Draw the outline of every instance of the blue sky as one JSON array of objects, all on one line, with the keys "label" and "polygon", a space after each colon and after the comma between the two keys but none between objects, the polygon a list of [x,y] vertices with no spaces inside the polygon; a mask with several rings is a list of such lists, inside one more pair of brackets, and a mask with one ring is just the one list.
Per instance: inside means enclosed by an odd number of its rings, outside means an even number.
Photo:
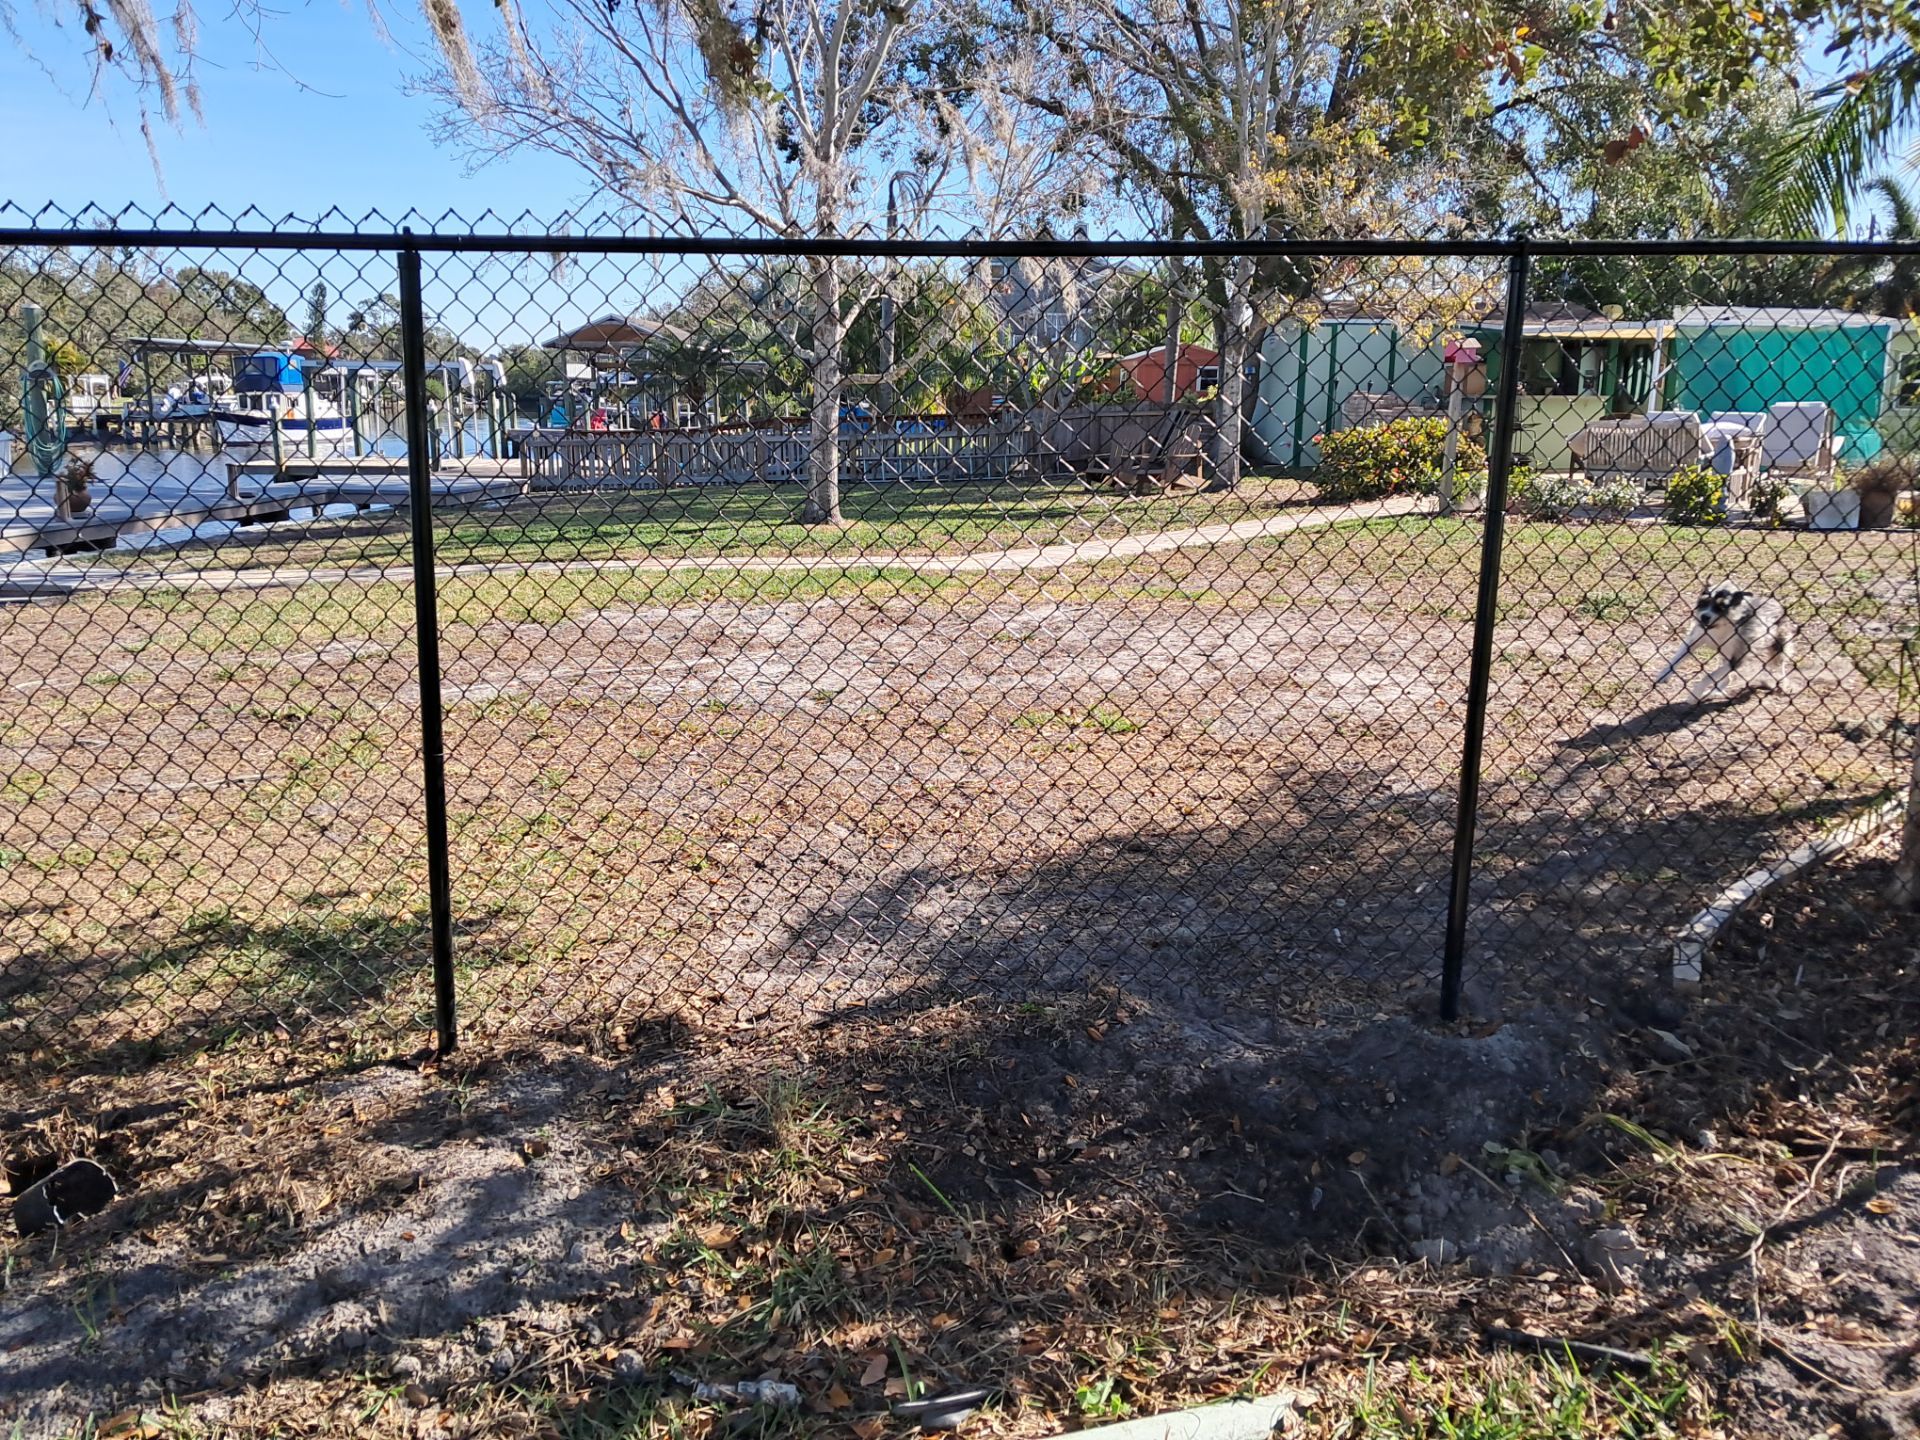
[{"label": "blue sky", "polygon": [[[157,174],[140,131],[138,105],[123,82],[92,98],[78,34],[29,1],[14,8],[24,47],[0,35],[0,135],[34,138],[0,148],[0,200],[26,206],[206,206],[310,217],[324,210],[477,214],[488,209],[556,216],[579,205],[594,211],[585,177],[554,156],[529,154],[469,174],[460,155],[437,144],[429,132],[433,103],[408,92],[408,77],[424,69],[426,36],[415,11],[387,6],[383,38],[361,0],[284,0],[285,9],[267,18],[263,47],[245,24],[212,18],[220,0],[204,3],[200,70],[205,123],[186,117],[176,129],[156,120]],[[427,303],[480,348],[543,337],[559,327],[615,310],[639,309],[692,279],[685,264],[662,272],[627,261],[576,264],[557,282],[536,263],[513,271],[461,257],[446,257]],[[226,262],[266,287],[291,313],[304,313],[299,297],[317,276],[326,278],[340,308],[395,285],[389,259],[368,255],[324,260],[274,255]],[[1807,59],[1816,73],[1831,66],[1814,45]],[[161,257],[190,264],[203,256]]]},{"label": "blue sky", "polygon": [[[310,217],[331,205],[353,215],[375,208],[395,217],[410,207],[432,217],[445,211],[561,214],[586,198],[582,177],[551,155],[517,158],[469,175],[461,156],[436,144],[428,132],[432,102],[406,93],[408,77],[422,70],[425,36],[410,12],[384,16],[392,34],[383,41],[360,0],[293,0],[269,22],[264,53],[243,24],[210,21],[213,5],[204,5],[200,79],[205,123],[186,117],[177,129],[155,121],[159,174],[148,156],[133,95],[123,83],[89,101],[74,26],[57,27],[27,4],[17,9],[26,51],[0,36],[0,135],[39,137],[35,143],[0,147],[0,198],[28,208],[173,204],[190,211],[212,203],[232,212],[253,205],[268,215]],[[563,325],[645,303],[661,282],[630,264],[573,269],[569,283],[556,285],[537,263],[511,273],[473,257],[439,259],[440,275],[429,279],[427,304],[483,350],[495,343],[541,338]],[[293,315],[305,314],[300,298],[316,277],[328,280],[338,324],[347,305],[397,284],[387,257],[228,256],[223,262],[185,252],[166,263],[219,263],[261,284]]]},{"label": "blue sky", "polygon": [[[111,85],[89,104],[86,66],[76,63],[76,27],[57,28],[31,5],[19,6],[19,25],[33,57],[0,39],[0,134],[46,136],[46,144],[0,150],[0,194],[17,200],[44,199],[66,205],[118,201],[150,206],[169,200],[184,207],[257,205],[270,213],[311,214],[322,200],[350,211],[363,208],[478,211],[490,205],[557,213],[582,193],[580,179],[551,157],[519,159],[469,178],[458,157],[435,145],[427,131],[431,102],[405,93],[407,78],[421,69],[423,35],[411,12],[385,15],[392,36],[383,42],[360,0],[292,0],[266,24],[264,52],[244,24],[212,20],[219,0],[203,5],[203,57],[199,73],[206,123],[184,119],[178,130],[156,126],[162,171],[157,176],[140,133],[137,109],[125,85]],[[34,59],[48,60],[52,77]]]}]

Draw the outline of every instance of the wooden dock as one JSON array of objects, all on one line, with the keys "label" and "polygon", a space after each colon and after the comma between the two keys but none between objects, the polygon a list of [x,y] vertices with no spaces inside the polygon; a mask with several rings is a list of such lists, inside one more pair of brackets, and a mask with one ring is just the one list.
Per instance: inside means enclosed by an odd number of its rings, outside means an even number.
[{"label": "wooden dock", "polygon": [[[278,463],[270,459],[223,462],[230,478],[276,478],[292,481],[331,477],[361,478],[366,477],[397,478],[404,482],[409,473],[407,459],[376,455],[318,460],[292,454]],[[441,479],[501,481],[517,479],[523,475],[524,463],[518,459],[496,459],[489,457],[452,458],[443,456],[436,464],[436,482]]]},{"label": "wooden dock", "polygon": [[[20,475],[0,476],[0,554],[67,554],[112,548],[124,537],[194,528],[212,522],[247,524],[289,519],[297,510],[317,514],[332,505],[404,507],[410,500],[405,461],[370,456],[362,460],[290,463],[276,471],[272,461],[231,464],[217,459],[184,474],[178,461],[164,475],[143,477],[128,473],[97,479],[91,487],[92,503],[78,514],[62,514],[57,503],[56,480]],[[457,461],[459,469],[432,477],[435,504],[467,506],[514,498],[527,492],[516,461]]]}]

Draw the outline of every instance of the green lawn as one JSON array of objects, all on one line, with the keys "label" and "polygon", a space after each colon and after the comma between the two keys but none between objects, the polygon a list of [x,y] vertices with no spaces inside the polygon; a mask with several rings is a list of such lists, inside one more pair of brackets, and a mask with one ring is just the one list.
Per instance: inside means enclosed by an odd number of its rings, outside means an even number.
[{"label": "green lawn", "polygon": [[[543,516],[552,534],[583,535],[571,553],[526,525],[510,531],[477,519],[448,536],[440,554],[448,563],[638,553],[686,561],[675,569],[507,573],[442,579],[440,616],[453,626],[556,621],[597,608],[730,601],[773,602],[827,598],[990,598],[1010,593],[1071,602],[1159,599],[1232,607],[1330,604],[1462,621],[1473,614],[1481,534],[1478,522],[1419,516],[1343,522],[1230,544],[1089,561],[1056,571],[925,575],[885,559],[914,552],[908,536],[921,535],[920,551],[963,550],[1064,536],[1069,501],[1034,511],[1052,515],[1051,528],[1035,529],[1029,513],[1000,521],[984,495],[928,510],[938,520],[916,528],[901,510],[834,533],[769,524],[752,543],[661,516],[632,523],[631,534],[675,535],[681,549],[607,540],[590,517]],[[1915,582],[1912,537],[1897,531],[1844,535],[1604,524],[1565,525],[1515,521],[1508,526],[1499,603],[1503,621],[1564,615],[1569,624],[1680,624],[1698,586],[1728,577],[1783,599],[1801,620],[1887,617],[1889,586]],[[162,588],[97,597],[87,603],[137,617],[144,629],[139,654],[265,655],[346,638],[397,640],[413,632],[412,588],[398,575],[391,579],[290,583],[287,588],[223,592]],[[711,562],[719,555],[777,558],[790,531],[845,562],[801,571],[738,570]],[[1140,501],[1128,517],[1135,532],[1219,518],[1217,496]],[[402,565],[406,536],[382,534],[329,544],[297,559],[325,566],[361,562],[367,548],[392,543],[391,564]],[[725,514],[747,504],[744,495],[704,493],[674,504],[710,504]],[[230,563],[295,563],[296,556],[250,550]],[[1235,497],[1225,503],[1236,517],[1253,508]],[[693,537],[703,534],[714,552],[698,554]]]},{"label": "green lawn", "polygon": [[[598,494],[540,493],[491,509],[448,510],[436,518],[436,550],[444,564],[608,559],[929,554],[1124,536],[1177,527],[1264,518],[1301,503],[1305,488],[1295,481],[1252,479],[1230,495],[1187,493],[1150,497],[1078,485],[1007,484],[848,486],[843,497],[844,526],[836,529],[798,524],[802,495],[797,486],[714,486]],[[406,565],[412,550],[406,517],[386,512],[349,521],[333,520],[248,532],[168,551],[120,552],[112,563],[138,568],[165,554],[204,568],[243,568],[267,565]]]}]

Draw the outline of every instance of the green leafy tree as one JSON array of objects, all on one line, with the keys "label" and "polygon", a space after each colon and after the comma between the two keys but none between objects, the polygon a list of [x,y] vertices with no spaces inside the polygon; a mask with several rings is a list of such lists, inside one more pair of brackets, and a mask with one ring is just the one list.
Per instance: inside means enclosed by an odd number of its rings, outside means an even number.
[{"label": "green leafy tree", "polygon": [[307,295],[308,306],[304,338],[317,350],[324,351],[328,341],[329,330],[328,325],[329,292],[325,280],[316,280],[310,288]]},{"label": "green leafy tree", "polygon": [[[123,249],[103,247],[83,249],[50,248],[12,251],[0,259],[0,426],[18,406],[18,367],[24,344],[22,306],[33,303],[43,311],[46,338],[59,343],[72,373],[117,373],[132,337],[216,338],[271,344],[285,341],[288,317],[259,287],[216,269],[189,266],[171,271]],[[185,369],[158,357],[146,367],[161,386],[186,377]]]}]

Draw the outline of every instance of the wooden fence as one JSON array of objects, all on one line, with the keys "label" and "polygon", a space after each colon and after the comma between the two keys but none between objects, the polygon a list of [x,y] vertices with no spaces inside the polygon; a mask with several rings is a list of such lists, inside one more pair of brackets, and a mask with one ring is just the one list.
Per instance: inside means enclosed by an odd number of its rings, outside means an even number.
[{"label": "wooden fence", "polygon": [[[1004,414],[987,423],[841,433],[842,478],[846,483],[960,483],[1063,478],[1069,474],[1097,482],[1169,484],[1198,470],[1204,430],[1203,416],[1191,409],[1144,402],[1135,406],[1073,407],[1047,415]],[[805,479],[811,437],[804,428],[767,426],[759,428],[667,431],[587,431],[547,429],[522,434],[519,446],[530,488],[537,490],[626,488],[653,489],[691,485],[789,482]]]},{"label": "wooden fence", "polygon": [[[709,484],[776,483],[804,479],[811,439],[805,429],[767,427],[749,430],[655,431],[611,431],[537,430],[520,438],[520,448],[531,489],[537,490],[624,487],[647,489]],[[843,479],[884,485],[896,481],[931,483],[1013,479],[1029,471],[1034,445],[1026,425],[998,421],[984,426],[961,426],[915,433],[843,433],[840,438]]]}]

